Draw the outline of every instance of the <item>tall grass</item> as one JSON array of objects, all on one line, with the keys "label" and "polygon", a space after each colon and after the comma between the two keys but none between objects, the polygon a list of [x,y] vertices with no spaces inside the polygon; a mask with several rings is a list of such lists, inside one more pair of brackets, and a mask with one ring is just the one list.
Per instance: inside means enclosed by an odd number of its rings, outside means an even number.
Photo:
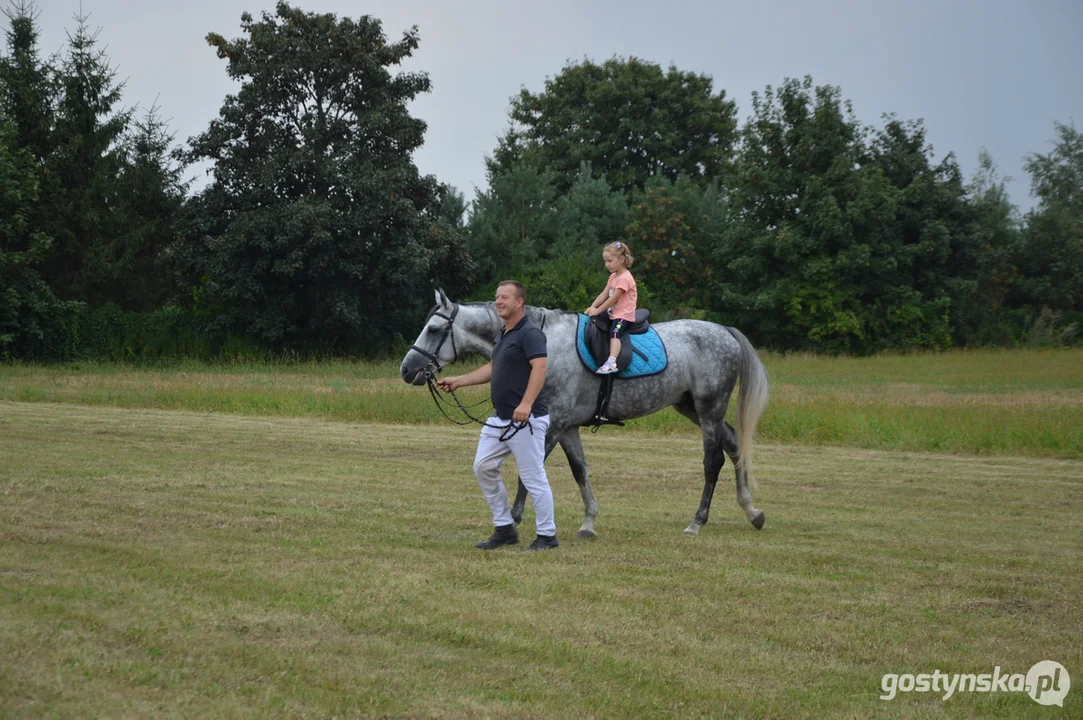
[{"label": "tall grass", "polygon": [[[771,380],[771,398],[759,430],[761,440],[786,444],[852,446],[875,449],[1023,455],[1075,458],[1083,456],[1083,349],[1058,350],[962,351],[935,354],[840,358],[805,355],[763,355]],[[405,424],[446,422],[424,388],[407,386],[398,376],[398,362],[362,363],[334,361],[319,363],[243,363],[212,365],[188,363],[154,367],[91,363],[46,366],[14,365],[0,366],[0,400],[63,403],[291,417],[314,417],[343,421]],[[693,436],[697,429],[674,411],[669,410],[627,423],[629,430]],[[469,387],[461,395],[470,403],[484,400],[487,390]],[[621,431],[608,427],[600,431],[608,435]]]}]

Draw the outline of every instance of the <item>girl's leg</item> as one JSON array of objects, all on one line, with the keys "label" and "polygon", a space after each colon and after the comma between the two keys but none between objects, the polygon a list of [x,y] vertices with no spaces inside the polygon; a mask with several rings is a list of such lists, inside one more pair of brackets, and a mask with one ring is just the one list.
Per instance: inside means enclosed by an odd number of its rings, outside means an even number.
[{"label": "girl's leg", "polygon": [[619,335],[620,326],[624,321],[617,319],[613,321],[615,327],[611,332],[609,347],[609,358],[596,372],[603,375],[612,373],[617,371],[616,359],[620,352],[622,344]]}]

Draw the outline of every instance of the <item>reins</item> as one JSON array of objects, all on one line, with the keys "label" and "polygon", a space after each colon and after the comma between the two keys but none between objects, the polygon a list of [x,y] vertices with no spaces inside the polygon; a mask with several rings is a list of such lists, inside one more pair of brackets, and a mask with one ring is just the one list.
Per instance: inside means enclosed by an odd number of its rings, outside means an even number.
[{"label": "reins", "polygon": [[[470,406],[463,405],[453,390],[448,393],[453,399],[454,403],[449,402],[437,388],[437,382],[434,374],[425,369],[427,386],[437,408],[445,418],[457,425],[467,425],[474,423],[502,431],[499,440],[508,441],[524,428],[529,428],[532,435],[533,429],[529,422],[517,423],[509,421],[507,425],[492,425],[485,419],[479,418],[471,413],[471,409],[487,403],[491,405],[491,401],[483,400]],[[460,421],[451,416],[444,407],[454,407],[468,419]]]}]

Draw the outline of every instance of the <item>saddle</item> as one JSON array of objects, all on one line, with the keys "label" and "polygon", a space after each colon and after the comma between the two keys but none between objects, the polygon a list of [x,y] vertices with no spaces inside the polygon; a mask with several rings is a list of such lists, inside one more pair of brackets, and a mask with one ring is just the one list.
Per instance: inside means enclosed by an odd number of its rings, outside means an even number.
[{"label": "saddle", "polygon": [[[585,341],[590,352],[599,367],[608,359],[609,351],[609,335],[611,328],[612,321],[607,315],[596,315],[590,319],[586,329]],[[618,371],[624,371],[631,362],[634,344],[630,336],[646,333],[650,327],[649,319],[651,311],[644,309],[637,309],[635,321],[628,326],[628,338],[624,341],[619,355],[616,359]],[[646,357],[643,353],[639,353],[641,357]]]},{"label": "saddle", "polygon": [[[636,349],[632,336],[645,334],[650,328],[649,319],[651,311],[644,309],[637,309],[634,321],[629,326],[616,361],[618,372],[602,376],[595,414],[592,423],[592,431],[596,432],[604,424],[624,425],[622,421],[608,419],[607,415],[614,377],[629,366],[633,358],[633,353],[637,353],[643,360],[647,360],[647,355]],[[597,315],[591,318],[585,330],[584,341],[598,367],[608,359],[609,353],[610,332],[612,321],[607,315]]]}]

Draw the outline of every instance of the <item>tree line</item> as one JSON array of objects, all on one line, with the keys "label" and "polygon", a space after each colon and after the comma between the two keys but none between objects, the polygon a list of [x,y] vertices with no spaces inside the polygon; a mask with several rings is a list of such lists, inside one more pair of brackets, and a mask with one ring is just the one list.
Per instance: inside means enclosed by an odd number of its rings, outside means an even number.
[{"label": "tree line", "polygon": [[[77,17],[64,53],[44,59],[38,47],[38,13],[30,0],[14,0],[7,8],[6,48],[0,59],[0,356],[24,359],[198,357],[263,354],[313,356],[386,354],[414,332],[435,286],[460,299],[488,298],[498,280],[515,276],[528,284],[533,304],[573,309],[585,308],[605,280],[598,254],[605,243],[624,239],[636,251],[641,303],[659,319],[692,317],[738,326],[757,344],[778,350],[856,353],[954,346],[1073,343],[1083,309],[1083,139],[1072,125],[1057,124],[1053,151],[1025,158],[1036,206],[1024,215],[1013,205],[988,153],[967,181],[952,154],[935,161],[921,122],[885,115],[880,126],[862,125],[838,87],[793,78],[754,94],[748,119],[739,124],[736,104],[705,75],[632,58],[571,62],[536,92],[524,88],[510,103],[509,124],[486,161],[487,184],[469,204],[461,192],[416,169],[411,154],[422,145],[427,125],[407,112],[408,101],[431,90],[426,73],[396,71],[421,43],[417,27],[389,40],[377,18],[308,13],[283,2],[258,18],[242,14],[240,38],[209,33],[207,43],[239,85],[204,131],[180,146],[155,107],[141,114],[120,106],[122,87],[84,17]],[[182,178],[195,163],[210,163],[209,183],[195,193]]]}]

